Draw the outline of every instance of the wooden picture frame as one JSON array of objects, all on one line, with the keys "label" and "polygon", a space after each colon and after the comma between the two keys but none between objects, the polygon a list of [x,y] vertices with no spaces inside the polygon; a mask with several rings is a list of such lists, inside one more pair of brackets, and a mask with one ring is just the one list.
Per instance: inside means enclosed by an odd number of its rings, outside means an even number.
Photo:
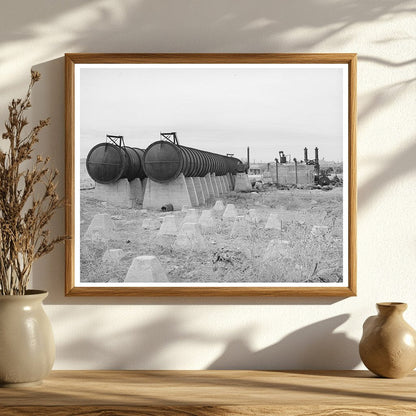
[{"label": "wooden picture frame", "polygon": [[[356,54],[197,54],[71,54],[65,55],[66,109],[66,176],[65,180],[66,212],[66,233],[71,237],[66,243],[66,278],[65,291],[67,296],[279,296],[331,296],[344,297],[356,295]],[[143,138],[146,132],[140,125],[146,123],[157,132],[177,130],[181,146],[197,147],[191,143],[189,145],[183,132],[189,127],[180,110],[189,112],[196,124],[198,117],[191,107],[201,107],[207,121],[206,125],[214,126],[213,129],[221,136],[221,126],[215,126],[216,116],[220,117],[225,129],[229,129],[233,121],[236,128],[238,124],[242,125],[253,115],[252,126],[256,127],[256,120],[262,120],[260,137],[280,131],[280,126],[286,122],[274,109],[274,104],[279,96],[281,113],[290,118],[285,112],[292,104],[295,108],[291,114],[298,114],[300,118],[294,117],[291,126],[298,129],[293,138],[282,144],[283,133],[277,133],[276,143],[271,146],[270,160],[264,160],[259,164],[261,173],[257,177],[251,160],[244,161],[240,156],[245,154],[246,147],[250,145],[252,158],[256,158],[256,145],[252,138],[245,140],[237,129],[236,138],[229,141],[217,139],[216,143],[232,143],[235,148],[241,144],[243,151],[238,154],[241,166],[233,165],[227,173],[213,173],[208,170],[205,183],[199,191],[203,195],[198,199],[197,184],[205,182],[196,175],[192,179],[192,191],[196,196],[196,203],[193,202],[190,194],[191,205],[201,204],[193,208],[185,207],[184,210],[211,208],[215,199],[223,199],[228,202],[229,194],[232,201],[243,201],[244,210],[236,204],[240,212],[239,221],[247,221],[258,224],[256,230],[266,229],[265,218],[271,219],[268,209],[275,209],[275,201],[267,206],[267,195],[279,195],[279,201],[287,195],[291,195],[292,205],[301,204],[303,209],[295,213],[301,212],[305,215],[314,212],[314,220],[304,219],[288,220],[286,229],[280,219],[279,229],[265,232],[270,240],[276,231],[276,238],[272,241],[285,245],[282,250],[297,250],[285,257],[279,257],[278,266],[283,264],[293,276],[293,281],[283,282],[229,281],[218,282],[202,281],[192,282],[192,270],[185,270],[182,275],[175,272],[176,279],[186,275],[190,278],[182,283],[168,281],[164,282],[151,282],[152,276],[148,281],[142,282],[126,283],[114,272],[114,277],[109,279],[112,273],[111,269],[119,256],[130,256],[129,261],[135,260],[137,255],[148,254],[142,245],[139,253],[134,252],[135,248],[130,251],[131,246],[126,246],[128,233],[118,237],[117,233],[127,233],[134,228],[133,244],[144,243],[136,237],[144,224],[138,226],[135,222],[139,216],[149,216],[149,225],[159,215],[174,217],[175,225],[185,214],[180,206],[175,206],[173,214],[159,213],[152,209],[144,210],[135,200],[131,203],[136,205],[134,211],[127,211],[122,208],[110,211],[110,207],[126,198],[126,188],[121,189],[121,185],[132,185],[131,179],[120,179],[117,184],[119,194],[107,193],[108,188],[104,187],[104,196],[100,194],[101,201],[96,203],[91,195],[96,195],[98,187],[88,190],[88,197],[81,196],[81,169],[84,169],[85,149],[90,149],[96,144],[110,140],[109,145],[122,147],[127,153],[122,141],[129,140],[128,145],[134,146],[130,136],[123,131],[125,126],[131,130],[138,126],[143,130]],[[240,252],[234,252],[231,245],[231,259],[217,251],[211,250],[211,246],[203,253],[191,251],[196,247],[188,246],[194,258],[198,258],[207,276],[210,264],[216,261],[220,261],[221,276],[236,276]],[[100,236],[100,230],[86,237],[90,227],[85,233],[86,221],[91,226],[93,214],[100,212],[105,208],[113,216],[112,223],[117,222],[122,225],[114,232],[107,228],[107,237]],[[327,164],[328,170],[323,168],[324,159],[320,159],[316,152],[315,160],[309,159],[305,151],[304,160],[299,162],[304,146],[312,150],[317,142],[328,143],[328,148],[324,147],[319,149],[324,156],[332,157],[329,148],[342,155],[342,160],[336,165]],[[140,189],[142,198],[147,198],[146,207],[156,202],[149,203],[151,189],[153,198],[156,193],[155,189],[159,189],[159,195],[167,195],[166,188],[159,188],[156,180],[146,178],[146,190]],[[257,262],[257,269],[250,263],[250,269],[267,279],[267,270],[274,276],[273,269],[262,270],[264,264],[260,257],[263,251],[267,251],[265,246],[250,257],[245,257]],[[300,257],[303,251],[314,253],[319,249],[321,242],[314,244],[320,238],[325,239],[325,250],[320,250],[321,260],[316,260],[314,271],[310,264],[315,262],[312,254],[305,256],[304,265],[295,264],[294,257]],[[324,195],[329,206],[334,201],[338,205],[321,215],[320,208],[316,209],[312,205],[321,206],[321,200],[317,201],[304,197],[307,191],[312,195]],[[258,189],[253,189],[243,194],[235,193],[233,189],[237,176],[239,181],[254,181]],[[298,143],[292,161],[289,154],[289,160],[278,158],[278,150],[284,150],[285,145],[290,148]],[[318,264],[329,264],[325,257],[326,250],[335,268],[323,269],[322,279],[317,274]],[[301,167],[306,175],[313,175],[313,181],[303,185],[298,183],[298,172]],[[207,151],[197,153],[201,163],[213,153],[207,153],[210,143],[207,139],[204,146],[198,145],[199,149]],[[283,240],[287,235],[291,236],[297,229],[302,230],[302,243]],[[335,125],[337,141],[333,143],[319,138],[330,134],[329,125]],[[232,165],[232,160],[224,156],[227,150],[222,147],[213,158]],[[287,81],[281,81],[279,89],[274,90],[274,80],[268,89],[267,80],[277,76]],[[178,113],[178,123],[168,130],[162,119],[172,122],[174,118],[170,111]],[[166,260],[168,271],[166,275],[188,263],[172,265],[170,260]],[[105,276],[107,280],[100,282],[85,280],[83,276],[98,276]],[[258,220],[254,211],[254,219],[250,217],[250,209],[258,208],[265,217]],[[87,209],[82,208],[83,216],[86,211],[85,222],[81,217],[81,198],[90,201]],[[332,112],[330,99],[337,103],[336,122],[331,117]],[[215,195],[215,185],[217,194],[224,193],[220,198],[210,199],[209,180]],[[137,111],[136,115],[134,102],[129,96],[128,90],[136,93]],[[147,149],[159,139],[156,135],[151,135]],[[163,104],[161,98],[166,90],[166,100],[170,101],[171,107]],[[303,132],[305,139],[299,139],[299,128],[301,124],[305,125]],[[293,187],[291,176],[295,165],[296,171],[296,182]],[[248,94],[253,94],[248,103],[239,104]],[[81,251],[88,253],[88,263],[81,259]],[[225,218],[213,211],[217,215],[216,221],[225,224]],[[119,119],[110,125],[108,121],[115,113]],[[88,264],[90,274],[85,273],[80,264]],[[112,217],[106,212],[101,214],[100,221]],[[313,276],[305,281],[295,281],[300,276],[309,276]],[[309,125],[318,126],[317,133],[307,129]],[[103,246],[108,247],[103,257],[107,256],[107,260],[101,260]],[[128,84],[131,73],[138,84]],[[250,111],[246,117],[242,117],[244,105]],[[250,205],[245,198],[261,198],[257,204],[250,199]],[[151,269],[150,276],[157,272],[160,264]],[[177,139],[176,135],[166,136],[172,143]],[[269,108],[273,106],[275,116],[269,117]],[[226,225],[230,231],[235,226],[237,219],[233,219],[233,225]],[[95,143],[92,142],[96,126],[98,132]],[[186,174],[180,173],[178,177],[188,181]],[[200,78],[195,69],[201,70],[204,78]],[[223,117],[223,109],[227,108],[228,117]],[[265,162],[276,161],[276,166],[269,163],[264,168]],[[287,213],[289,208],[281,206],[282,212]],[[320,216],[318,225],[313,225],[313,221]],[[327,84],[327,79],[331,79],[333,73],[333,84]],[[212,93],[213,88],[218,99],[216,103]],[[337,238],[333,227],[337,220]],[[232,236],[230,244],[240,240]],[[322,83],[319,88],[311,87],[318,82]],[[332,225],[326,224],[323,217],[328,218]],[[81,229],[83,229],[83,241],[89,243],[81,243]],[[210,241],[206,244],[221,244],[216,241]],[[103,264],[109,264],[108,268],[102,271]],[[175,246],[171,245],[164,250],[170,251]],[[232,263],[235,269],[230,269],[227,262]],[[113,246],[108,242],[117,237]],[[108,131],[112,126],[117,126],[115,131]],[[156,238],[154,233],[154,240],[149,240],[148,244],[153,244]],[[146,165],[150,171],[150,157]],[[233,112],[235,107],[239,108],[235,116]],[[285,183],[279,181],[279,174],[281,179],[285,177]],[[197,125],[203,130],[205,123]],[[132,72],[122,72],[129,67]],[[221,107],[221,114],[214,111]],[[126,118],[123,111],[128,113],[130,118]],[[176,261],[176,255],[172,253],[173,261]],[[341,177],[343,186],[338,186]],[[337,276],[338,281],[329,281]],[[251,279],[258,279],[254,273]],[[261,90],[261,94],[257,95],[256,90]],[[172,207],[168,205],[164,207],[168,210]],[[182,251],[178,259],[185,255]],[[137,93],[140,84],[141,94]],[[175,93],[178,99],[172,99]],[[295,97],[304,97],[301,101]],[[108,107],[102,107],[104,101]],[[111,136],[106,139],[104,133]],[[276,251],[276,255],[280,256],[280,251]],[[142,180],[138,186],[144,185]],[[153,113],[150,112],[149,108],[153,108]],[[287,137],[292,137],[289,131]],[[205,201],[205,207],[200,201]],[[113,248],[123,246],[123,250],[118,248]],[[224,102],[229,104],[222,107]],[[196,269],[195,274],[201,273]],[[233,79],[237,79],[235,86]],[[105,152],[109,148],[105,145]],[[199,230],[199,226],[192,226]],[[218,257],[212,260],[213,255]],[[321,122],[316,124],[318,118]],[[240,120],[241,124],[234,122]],[[112,134],[123,136],[121,138]],[[96,121],[95,127],[92,120]],[[284,153],[280,156],[287,157]],[[264,238],[262,233],[259,238]],[[209,239],[215,240],[215,236]],[[267,245],[268,251],[271,245]],[[172,72],[177,69],[181,71]],[[149,190],[148,195],[144,194]],[[192,126],[188,128],[192,131]],[[237,257],[233,258],[234,253]]]}]

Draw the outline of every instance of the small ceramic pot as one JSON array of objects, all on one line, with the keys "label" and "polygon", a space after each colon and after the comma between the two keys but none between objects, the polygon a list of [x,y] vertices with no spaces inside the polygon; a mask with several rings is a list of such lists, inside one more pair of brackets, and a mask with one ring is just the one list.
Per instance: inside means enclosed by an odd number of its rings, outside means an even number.
[{"label": "small ceramic pot", "polygon": [[52,368],[55,357],[55,346],[51,324],[43,308],[42,301],[47,297],[48,293],[44,291],[34,290],[28,290],[25,295],[10,295],[0,296],[0,387],[10,387],[40,384],[42,379],[46,377]]},{"label": "small ceramic pot", "polygon": [[378,315],[369,317],[364,323],[363,328],[363,335],[359,345],[359,350],[360,356],[363,362],[368,369],[377,375],[390,378],[400,378],[405,376],[411,372],[416,366],[416,331],[403,319],[403,313],[407,308],[407,304],[403,303],[377,303]]}]

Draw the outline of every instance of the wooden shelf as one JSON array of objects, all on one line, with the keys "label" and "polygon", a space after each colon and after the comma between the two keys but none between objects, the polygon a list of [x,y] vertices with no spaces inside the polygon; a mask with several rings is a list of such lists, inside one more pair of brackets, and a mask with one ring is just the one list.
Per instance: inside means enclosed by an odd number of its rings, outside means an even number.
[{"label": "wooden shelf", "polygon": [[52,415],[56,416],[97,415],[134,415],[159,416],[184,415],[191,416],[224,415],[248,416],[277,415],[293,416],[330,415],[356,416],[369,415],[395,416],[416,415],[416,372],[403,379],[388,379],[378,378],[365,371],[160,371],[54,371],[40,386],[27,388],[0,389],[0,415]]}]

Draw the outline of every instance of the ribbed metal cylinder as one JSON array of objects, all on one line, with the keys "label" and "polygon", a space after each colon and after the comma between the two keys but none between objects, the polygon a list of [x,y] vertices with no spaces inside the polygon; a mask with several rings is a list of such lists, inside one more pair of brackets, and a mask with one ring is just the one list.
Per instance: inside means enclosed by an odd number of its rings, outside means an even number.
[{"label": "ribbed metal cylinder", "polygon": [[160,140],[149,145],[145,151],[143,157],[144,171],[149,178],[159,183],[168,182],[176,178],[182,173],[187,177],[202,177],[210,173],[214,173],[219,177],[228,173],[235,174],[238,166],[243,164],[239,159],[184,146],[178,145],[168,141]]},{"label": "ribbed metal cylinder", "polygon": [[93,180],[99,183],[104,184],[114,183],[120,179],[124,178],[131,180],[138,178],[142,179],[146,177],[143,167],[143,160],[144,150],[142,149],[125,146],[118,146],[111,143],[100,143],[92,148],[88,154],[86,162],[86,166],[88,173]]}]

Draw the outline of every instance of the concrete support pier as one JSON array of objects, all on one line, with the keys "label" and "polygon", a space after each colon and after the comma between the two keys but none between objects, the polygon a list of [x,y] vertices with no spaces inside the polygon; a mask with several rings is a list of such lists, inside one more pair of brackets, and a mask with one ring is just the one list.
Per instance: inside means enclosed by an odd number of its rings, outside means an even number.
[{"label": "concrete support pier", "polygon": [[205,182],[206,180],[208,192],[210,197],[214,197],[215,195],[214,189],[213,187],[211,175],[208,173],[205,177]]},{"label": "concrete support pier", "polygon": [[217,183],[215,174],[211,174],[211,181],[213,189],[214,195],[215,197],[219,197],[219,191]]},{"label": "concrete support pier", "polygon": [[185,179],[184,175],[180,174],[175,180],[167,183],[158,183],[148,178],[143,202],[143,208],[160,209],[164,204],[171,203],[173,206],[174,210],[180,210],[184,205],[188,206],[192,206],[192,202]]},{"label": "concrete support pier", "polygon": [[252,189],[252,187],[247,174],[245,173],[237,173],[236,175],[235,182],[234,191],[239,192],[250,192]]},{"label": "concrete support pier", "polygon": [[200,177],[195,177],[193,178],[194,186],[196,192],[199,205],[205,205],[206,201],[204,193],[202,184],[201,179]]},{"label": "concrete support pier", "polygon": [[194,178],[190,177],[186,177],[185,180],[188,191],[190,198],[192,206],[195,206],[193,207],[199,206],[199,201],[197,192],[195,186],[194,182]]},{"label": "concrete support pier", "polygon": [[137,204],[141,204],[143,201],[143,186],[141,181],[137,178],[129,182],[126,178],[117,181],[117,182],[110,184],[105,184],[95,183],[94,196],[97,200],[104,201],[123,208],[132,208]]}]

